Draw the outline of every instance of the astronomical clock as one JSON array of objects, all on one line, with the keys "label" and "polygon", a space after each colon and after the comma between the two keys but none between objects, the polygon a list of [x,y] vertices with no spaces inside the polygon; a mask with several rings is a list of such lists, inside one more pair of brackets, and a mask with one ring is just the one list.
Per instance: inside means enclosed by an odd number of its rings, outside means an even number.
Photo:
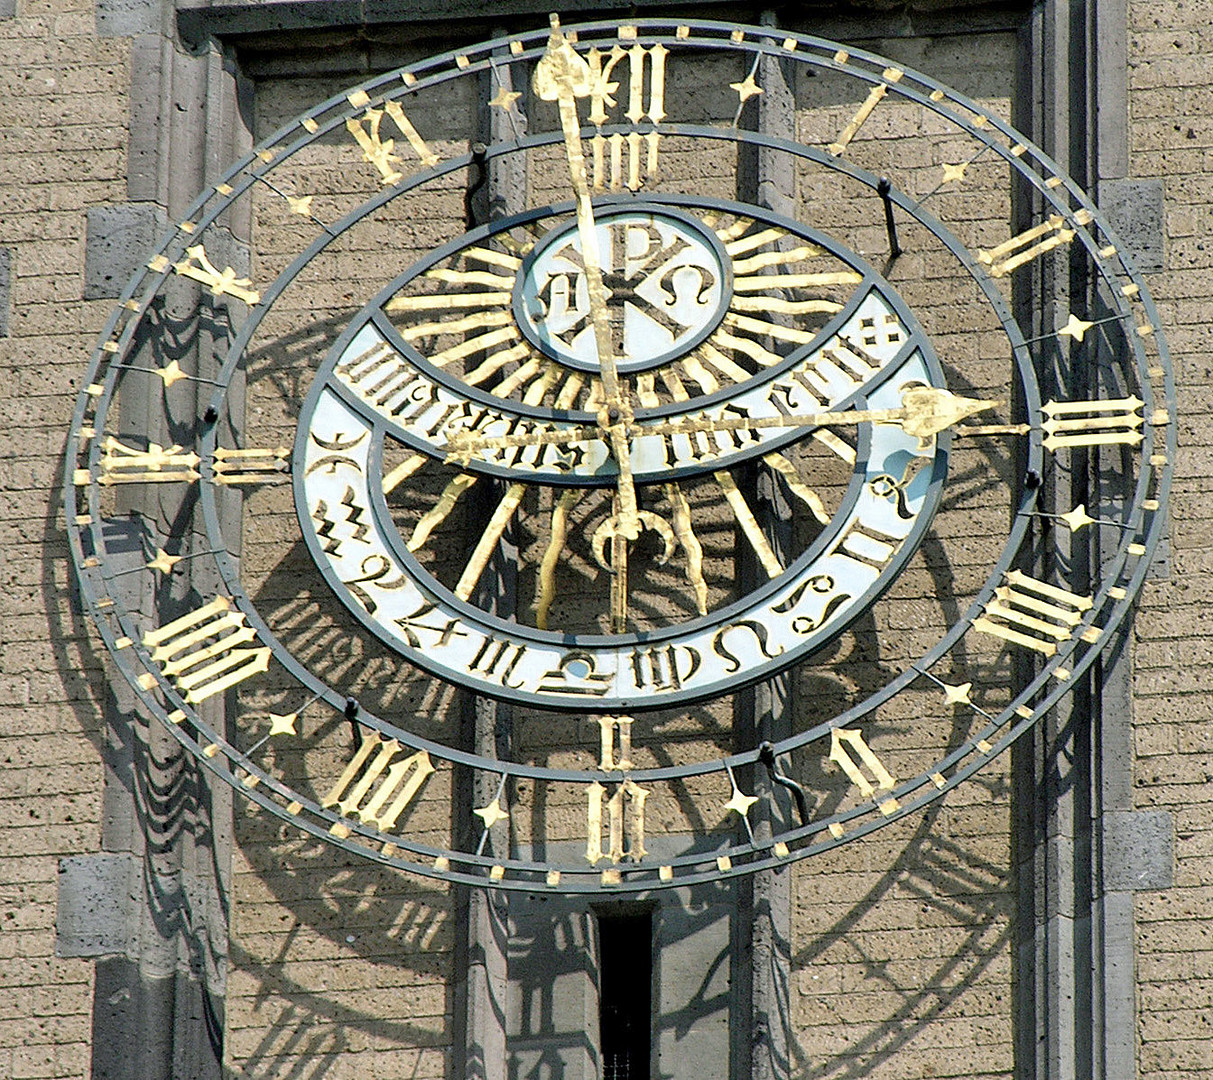
[{"label": "astronomical clock", "polygon": [[[1173,389],[1155,308],[1116,237],[1085,194],[1000,114],[908,68],[811,36],[688,19],[567,26],[552,27],[445,54],[351,87],[280,128],[203,193],[149,254],[109,322],[78,396],[66,468],[66,520],[84,608],[142,704],[212,775],[287,824],[376,863],[452,882],[541,893],[629,895],[767,871],[854,841],[924,809],[973,777],[1065,696],[1122,630],[1160,535],[1174,445]],[[510,714],[508,737],[470,738],[458,717],[469,694]],[[795,103],[783,128],[760,124],[776,69]],[[776,681],[786,702],[780,725],[764,724],[750,688]],[[204,313],[185,339],[176,321],[184,307]],[[232,253],[242,231],[252,243],[247,263]]]}]

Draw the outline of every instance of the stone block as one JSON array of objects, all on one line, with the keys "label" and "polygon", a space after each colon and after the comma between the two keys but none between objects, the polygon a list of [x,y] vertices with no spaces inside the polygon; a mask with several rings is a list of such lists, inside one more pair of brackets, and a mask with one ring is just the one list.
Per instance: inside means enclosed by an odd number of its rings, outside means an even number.
[{"label": "stone block", "polygon": [[1168,889],[1173,884],[1174,832],[1172,815],[1164,811],[1115,811],[1104,815],[1104,869],[1105,887],[1109,890]]},{"label": "stone block", "polygon": [[155,0],[96,0],[96,25],[98,35],[102,37],[129,37],[156,32],[158,28],[161,5]]},{"label": "stone block", "polygon": [[1124,248],[1142,272],[1153,273],[1164,270],[1164,188],[1161,179],[1110,179],[1101,182],[1099,188],[1100,208],[1118,235]]},{"label": "stone block", "polygon": [[56,955],[63,957],[92,957],[120,954],[128,949],[131,861],[127,854],[99,853],[91,855],[65,857],[59,863],[59,891],[56,927]]},{"label": "stone block", "polygon": [[126,283],[147,257],[164,222],[161,212],[152,204],[130,203],[126,204],[90,207],[87,212],[87,237],[86,241],[84,299],[117,298]]}]

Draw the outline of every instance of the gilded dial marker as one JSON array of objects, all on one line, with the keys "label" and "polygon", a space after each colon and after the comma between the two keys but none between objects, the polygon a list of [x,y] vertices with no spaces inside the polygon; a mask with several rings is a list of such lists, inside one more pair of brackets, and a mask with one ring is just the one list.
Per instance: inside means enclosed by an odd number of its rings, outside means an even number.
[{"label": "gilded dial marker", "polygon": [[286,479],[289,471],[289,448],[282,446],[274,448],[230,448],[219,446],[214,449],[212,470],[216,483],[227,486],[260,484],[276,482]]},{"label": "gilded dial marker", "polygon": [[1144,437],[1142,429],[1145,422],[1142,412],[1144,403],[1137,397],[1130,398],[1072,402],[1047,402],[1041,409],[1045,418],[1041,426],[1046,433],[1043,445],[1050,451],[1066,448],[1105,445],[1139,445]]},{"label": "gilded dial marker", "polygon": [[[989,267],[990,276],[1001,277],[1062,245],[1070,243],[1076,235],[1075,229],[1067,226],[1065,217],[1055,213],[1038,225],[1026,230],[991,249],[978,251],[977,256],[979,262]],[[1091,215],[1083,209],[1073,216],[1077,225],[1086,225],[1092,220]]]},{"label": "gilded dial marker", "polygon": [[[375,825],[381,832],[394,828],[400,816],[418,794],[426,780],[435,770],[428,753],[422,749],[396,761],[403,748],[396,740],[386,740],[374,729],[360,728],[361,743],[358,750],[323,801],[323,807],[338,809],[343,816],[357,815],[362,822]],[[349,827],[337,821],[330,828],[331,833],[343,837],[350,836]]]},{"label": "gilded dial marker", "polygon": [[490,107],[499,108],[508,112],[513,106],[516,101],[522,96],[521,92],[507,90],[505,86],[499,86],[495,95],[488,103]]},{"label": "gilded dial marker", "polygon": [[831,732],[831,743],[829,760],[837,764],[866,798],[875,798],[878,802],[881,813],[887,816],[899,809],[898,800],[890,795],[884,795],[879,793],[891,792],[895,786],[894,778],[865,741],[861,731],[857,729],[833,728]]},{"label": "gilded dial marker", "polygon": [[666,484],[665,494],[672,507],[674,532],[685,553],[685,574],[695,594],[697,611],[702,615],[707,614],[708,588],[703,572],[703,552],[702,547],[694,531],[689,503],[678,484]]},{"label": "gilded dial marker", "polygon": [[245,613],[236,609],[228,598],[221,595],[206,605],[185,614],[158,629],[145,633],[142,640],[144,647],[151,650],[151,660],[160,666],[161,674],[182,691],[187,703],[196,704],[233,687],[256,674],[266,672],[272,653],[267,646],[244,647],[257,640],[255,631],[246,624]]},{"label": "gilded dial marker", "polygon": [[536,617],[536,626],[540,629],[547,629],[549,612],[556,593],[556,572],[560,557],[564,551],[568,528],[568,516],[571,509],[581,499],[581,491],[571,490],[561,494],[551,514],[549,540],[538,571],[539,583]]},{"label": "gilded dial marker", "polygon": [[1092,608],[1092,599],[1035,579],[1019,571],[1010,571],[1005,574],[1005,584],[997,588],[993,599],[985,605],[983,616],[974,620],[974,628],[1050,657],[1055,655],[1059,644],[1073,637],[1084,613]]},{"label": "gilded dial marker", "polygon": [[615,790],[607,800],[608,848],[603,851],[603,803],[607,788],[596,780],[586,787],[587,809],[587,839],[585,858],[593,866],[606,857],[615,865],[626,858],[637,863],[648,853],[645,847],[645,802],[649,793],[629,778],[615,785]]},{"label": "gilded dial marker", "polygon": [[[150,442],[146,451],[132,447],[108,435],[102,444],[105,453],[99,458],[100,474],[95,481],[102,485],[145,483],[190,483],[201,477],[198,468],[200,460],[197,454],[178,445],[165,448]],[[76,469],[73,480],[78,487],[94,482],[88,469]]]},{"label": "gilded dial marker", "polygon": [[466,600],[471,596],[501,537],[517,509],[526,491],[526,485],[518,483],[510,486],[500,501],[480,538],[454,591],[459,599]]},{"label": "gilded dial marker", "polygon": [[[346,127],[363,152],[363,159],[377,168],[384,186],[391,186],[403,179],[404,173],[395,166],[402,164],[402,158],[395,153],[396,145],[394,138],[382,138],[381,129],[385,115],[391,118],[399,133],[403,135],[424,166],[431,167],[437,164],[439,159],[420,136],[398,101],[386,101],[381,108],[367,108],[361,117],[351,117],[346,120]],[[369,100],[363,92],[359,100]]]},{"label": "gilded dial marker", "polygon": [[738,82],[730,83],[730,88],[737,92],[740,105],[744,105],[749,99],[763,93],[763,89],[756,84],[753,70],[744,79]]},{"label": "gilded dial marker", "polygon": [[885,98],[891,84],[899,81],[903,73],[896,68],[887,68],[883,74],[885,81],[872,88],[852,119],[838,136],[837,140],[828,146],[829,153],[834,156],[840,156],[846,149],[880,102]]},{"label": "gilded dial marker", "polygon": [[[216,268],[207,255],[203,245],[199,244],[186,249],[187,258],[171,265],[177,274],[199,282],[206,286],[214,297],[218,298],[224,295],[231,295],[250,305],[256,305],[260,300],[260,293],[251,288],[252,283],[250,279],[238,276],[236,271],[230,266],[221,271]],[[167,268],[162,257],[152,261],[149,266],[153,271]]]}]

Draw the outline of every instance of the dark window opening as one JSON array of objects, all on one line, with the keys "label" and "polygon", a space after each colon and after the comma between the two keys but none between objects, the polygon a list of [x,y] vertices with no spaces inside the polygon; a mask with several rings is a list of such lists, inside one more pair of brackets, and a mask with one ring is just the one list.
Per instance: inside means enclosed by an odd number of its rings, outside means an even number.
[{"label": "dark window opening", "polygon": [[652,913],[647,911],[639,914],[598,914],[600,967],[599,1016],[603,1080],[650,1080],[652,1016],[651,999],[652,967]]}]

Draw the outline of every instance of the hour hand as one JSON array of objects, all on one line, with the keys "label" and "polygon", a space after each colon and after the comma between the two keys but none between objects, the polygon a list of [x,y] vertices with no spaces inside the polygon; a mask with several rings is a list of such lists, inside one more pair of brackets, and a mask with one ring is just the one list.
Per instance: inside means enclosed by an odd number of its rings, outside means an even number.
[{"label": "hour hand", "polygon": [[[711,417],[702,414],[665,422],[624,424],[611,422],[609,409],[604,410],[599,426],[552,428],[492,435],[464,432],[453,435],[447,444],[448,460],[466,464],[472,456],[482,451],[548,445],[570,445],[603,438],[610,443],[618,461],[620,456],[618,443],[639,437],[788,428],[813,428],[871,423],[896,424],[909,434],[924,440],[957,425],[961,420],[999,406],[1001,401],[961,397],[941,388],[915,387],[903,393],[902,406],[896,409],[858,410],[758,417],[740,416]],[[1023,425],[1009,425],[997,429],[1017,433],[1024,431]],[[989,433],[993,429],[982,427],[981,433]],[[960,427],[960,433],[973,430]]]},{"label": "hour hand", "polygon": [[701,416],[641,427],[636,434],[667,435],[756,430],[778,428],[813,428],[871,423],[897,425],[909,435],[926,440],[957,424],[965,418],[1000,406],[1000,401],[960,397],[942,388],[919,386],[904,391],[901,408],[844,411],[758,417],[740,416],[724,416],[716,418]]}]

